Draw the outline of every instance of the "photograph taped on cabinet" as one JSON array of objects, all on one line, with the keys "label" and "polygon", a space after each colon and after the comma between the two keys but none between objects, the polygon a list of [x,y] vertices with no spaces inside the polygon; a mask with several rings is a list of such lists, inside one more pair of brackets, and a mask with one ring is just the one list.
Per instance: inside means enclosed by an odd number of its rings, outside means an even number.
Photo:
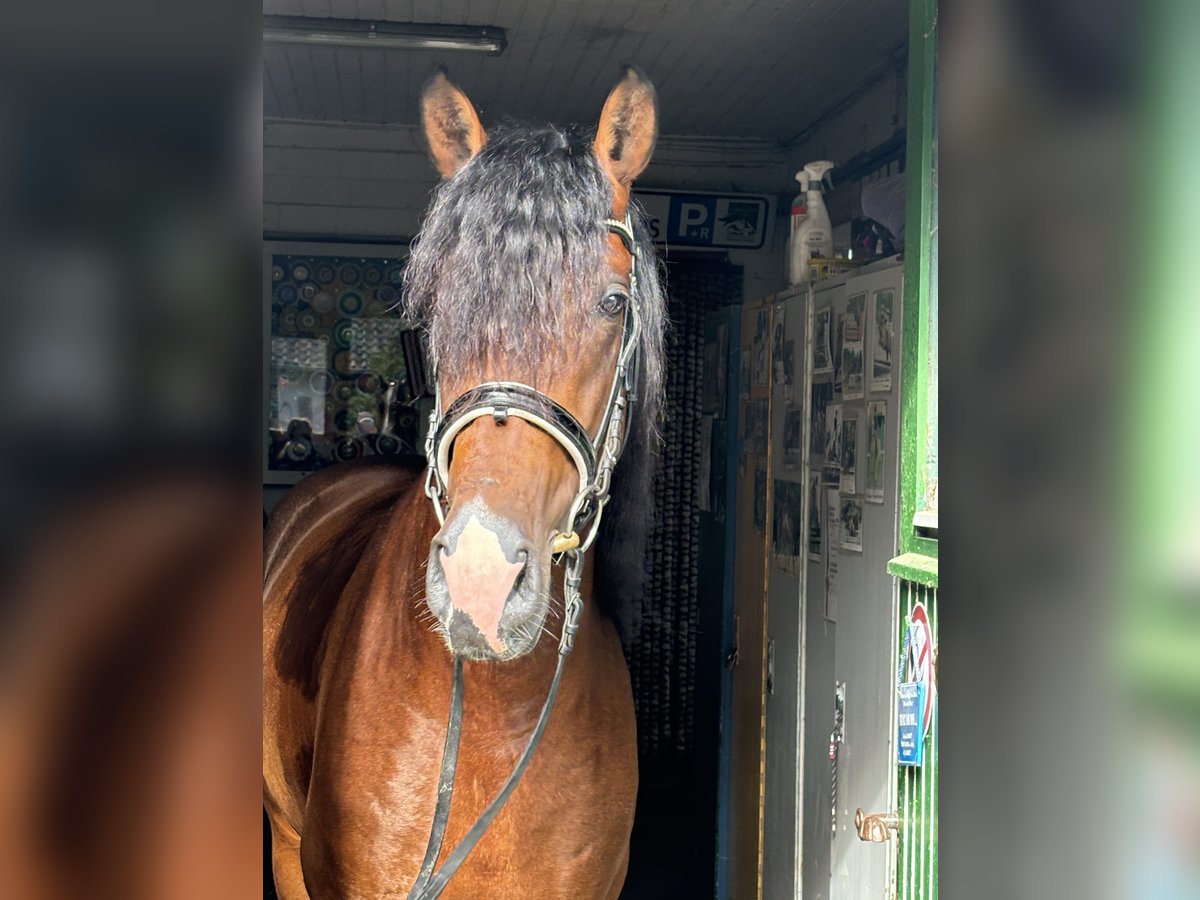
[{"label": "photograph taped on cabinet", "polygon": [[840,454],[841,466],[839,489],[843,494],[852,494],[857,493],[857,459],[858,415],[845,415],[842,424],[841,450]]},{"label": "photograph taped on cabinet", "polygon": [[833,387],[831,381],[812,383],[811,390],[811,400],[810,453],[815,454],[825,454],[827,440],[826,425],[827,409],[833,398]]},{"label": "photograph taped on cabinet", "polygon": [[870,401],[867,405],[866,427],[867,437],[865,498],[869,503],[884,503],[885,471],[886,464],[885,459],[887,420],[887,401]]},{"label": "photograph taped on cabinet", "polygon": [[892,385],[892,351],[894,336],[894,289],[876,291],[873,296],[873,326],[871,344],[871,364],[870,387],[871,392],[890,392]]},{"label": "photograph taped on cabinet", "polygon": [[808,502],[809,506],[808,525],[808,560],[819,562],[821,560],[822,546],[823,495],[818,474],[810,474],[808,480]]},{"label": "photograph taped on cabinet", "polygon": [[775,567],[791,575],[798,576],[801,556],[801,519],[803,483],[786,480],[775,479],[773,483],[772,534],[772,554]]}]

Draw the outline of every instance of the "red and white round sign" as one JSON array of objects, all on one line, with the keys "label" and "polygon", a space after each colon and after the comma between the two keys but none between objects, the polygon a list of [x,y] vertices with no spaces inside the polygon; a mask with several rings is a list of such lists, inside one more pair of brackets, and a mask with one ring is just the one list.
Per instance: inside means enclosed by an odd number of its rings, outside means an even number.
[{"label": "red and white round sign", "polygon": [[909,666],[908,681],[926,684],[924,711],[922,726],[922,738],[927,734],[931,723],[936,689],[933,664],[934,642],[927,612],[923,604],[919,602],[914,605],[910,614],[909,637]]}]

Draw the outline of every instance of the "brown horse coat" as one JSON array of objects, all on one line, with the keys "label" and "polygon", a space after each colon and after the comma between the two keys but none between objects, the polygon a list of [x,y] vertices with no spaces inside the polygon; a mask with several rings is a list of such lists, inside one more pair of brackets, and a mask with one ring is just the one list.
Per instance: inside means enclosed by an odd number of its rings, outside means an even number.
[{"label": "brown horse coat", "polygon": [[[424,564],[437,523],[416,471],[382,463],[331,470],[308,478],[289,493],[275,513],[268,538],[264,630],[264,776],[278,893],[284,898],[405,896],[419,869],[430,831],[451,690],[452,660],[424,610]],[[631,688],[614,625],[589,603],[544,738],[516,792],[442,895],[448,898],[616,897],[624,881],[638,776]],[[543,637],[534,651],[517,661],[466,663],[464,722],[453,803],[441,860],[449,853],[507,779],[534,726],[553,672],[558,642]],[[561,588],[556,588],[555,605],[561,611]]]}]

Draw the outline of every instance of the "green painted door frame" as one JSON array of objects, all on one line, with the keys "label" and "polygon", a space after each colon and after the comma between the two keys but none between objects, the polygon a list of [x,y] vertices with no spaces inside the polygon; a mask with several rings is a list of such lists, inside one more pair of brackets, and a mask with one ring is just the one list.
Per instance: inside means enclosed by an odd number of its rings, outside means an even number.
[{"label": "green painted door frame", "polygon": [[[897,579],[895,620],[899,626],[895,644],[898,651],[915,602],[925,605],[936,645],[938,613],[938,532],[920,532],[913,518],[918,513],[936,516],[938,504],[937,467],[938,414],[937,289],[937,0],[910,0],[907,132],[905,265],[901,375],[899,556],[889,562],[888,571]],[[936,900],[938,889],[938,836],[937,817],[938,757],[938,712],[935,706],[924,766],[896,768],[896,798],[899,828],[895,838],[894,897],[900,900]]]},{"label": "green painted door frame", "polygon": [[925,510],[931,497],[936,510],[937,418],[936,372],[937,368],[937,277],[936,140],[937,0],[910,0],[907,124],[907,179],[903,324],[904,339],[901,353],[900,496],[900,553],[917,554],[937,560],[938,540],[919,535],[913,523],[914,513]]}]

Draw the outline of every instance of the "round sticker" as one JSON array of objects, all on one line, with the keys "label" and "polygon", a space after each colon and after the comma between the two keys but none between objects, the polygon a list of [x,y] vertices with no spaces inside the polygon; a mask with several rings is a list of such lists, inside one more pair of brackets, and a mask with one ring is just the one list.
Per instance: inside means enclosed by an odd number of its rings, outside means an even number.
[{"label": "round sticker", "polygon": [[926,734],[931,723],[936,692],[936,682],[933,665],[934,641],[928,615],[923,603],[917,601],[910,614],[909,634],[910,638],[909,661],[909,681],[926,684],[926,698],[922,729],[922,737]]},{"label": "round sticker", "polygon": [[344,461],[357,458],[362,455],[363,448],[361,440],[351,438],[340,440],[334,450],[334,454],[337,459]]},{"label": "round sticker", "polygon": [[357,285],[361,277],[361,273],[357,265],[351,264],[343,264],[338,271],[338,278],[344,283],[350,285]]},{"label": "round sticker", "polygon": [[354,292],[347,292],[342,294],[339,300],[339,307],[343,314],[348,315],[356,315],[362,311],[363,307],[363,300],[361,296]]},{"label": "round sticker", "polygon": [[302,263],[300,264],[296,264],[292,269],[292,274],[294,281],[301,282],[308,280],[310,272],[308,266]]},{"label": "round sticker", "polygon": [[315,269],[314,278],[322,285],[328,285],[335,279],[335,271],[332,265],[326,264],[319,264]]},{"label": "round sticker", "polygon": [[333,383],[334,378],[333,373],[327,370],[313,372],[309,378],[309,386],[315,393],[324,394],[328,393]]},{"label": "round sticker", "polygon": [[375,418],[375,413],[364,410],[357,413],[356,424],[357,429],[360,434],[375,434],[379,431]]}]

